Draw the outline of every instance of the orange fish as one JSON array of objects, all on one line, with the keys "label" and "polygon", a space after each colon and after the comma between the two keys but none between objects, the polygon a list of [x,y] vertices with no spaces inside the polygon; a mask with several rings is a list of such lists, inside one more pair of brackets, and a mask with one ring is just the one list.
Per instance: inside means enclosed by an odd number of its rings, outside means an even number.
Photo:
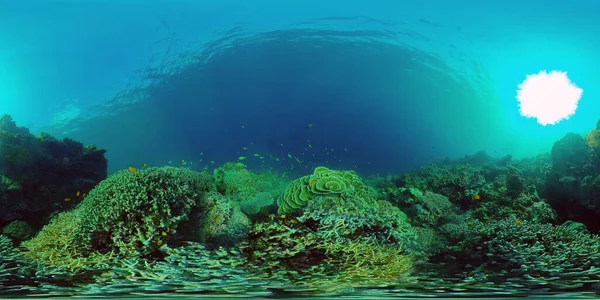
[{"label": "orange fish", "polygon": [[129,166],[131,167],[128,168],[130,172],[135,173],[137,172],[137,169],[133,167]]},{"label": "orange fish", "polygon": [[516,225],[519,226],[517,225],[522,225],[522,221],[521,221],[517,219],[516,218],[515,222]]},{"label": "orange fish", "polygon": [[482,197],[478,194],[475,194],[473,197],[474,200],[480,200],[481,198]]},{"label": "orange fish", "polygon": [[315,180],[314,180],[310,182],[310,186],[312,187],[315,186],[317,181]]}]

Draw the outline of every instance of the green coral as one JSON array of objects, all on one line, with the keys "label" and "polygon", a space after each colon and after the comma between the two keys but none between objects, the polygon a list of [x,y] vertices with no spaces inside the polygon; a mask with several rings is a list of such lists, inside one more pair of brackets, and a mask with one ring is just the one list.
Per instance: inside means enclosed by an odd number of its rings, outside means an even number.
[{"label": "green coral", "polygon": [[77,208],[82,216],[86,221],[80,231],[78,242],[102,248],[113,249],[123,253],[133,252],[143,254],[147,254],[157,249],[166,242],[175,236],[177,226],[187,218],[192,209],[198,204],[203,193],[211,188],[211,180],[207,175],[182,168],[164,167],[160,168],[149,168],[133,172],[128,170],[119,171],[100,183],[97,187],[92,190],[85,199]]},{"label": "green coral", "polygon": [[75,275],[81,272],[86,268],[97,265],[99,262],[106,261],[110,255],[106,255],[95,252],[91,252],[88,245],[77,243],[77,235],[84,223],[84,221],[78,211],[73,210],[63,212],[54,217],[35,237],[22,243],[23,251],[24,256],[40,264],[40,269],[45,269],[47,273],[67,272]]},{"label": "green coral", "polygon": [[246,237],[251,225],[250,219],[242,211],[238,203],[216,192],[212,191],[205,194],[202,198],[199,204],[198,210],[192,213],[189,224],[184,231],[185,237],[198,242],[205,243],[212,248],[220,246],[232,246],[240,242]]},{"label": "green coral", "polygon": [[8,289],[11,285],[18,285],[25,281],[25,278],[32,276],[33,269],[31,264],[29,264],[14,246],[12,241],[7,237],[3,235],[0,235],[0,295],[4,287]]},{"label": "green coral", "polygon": [[[65,261],[69,258],[85,257],[95,253],[114,253],[126,256],[146,255],[156,250],[169,241],[176,238],[176,230],[188,217],[193,208],[197,205],[204,192],[211,189],[212,180],[208,175],[181,168],[164,167],[160,168],[149,168],[137,171],[119,171],[97,185],[75,209],[61,214],[41,231],[36,237],[24,244],[31,254],[43,258],[66,256]],[[50,264],[56,263],[50,260]]]},{"label": "green coral", "polygon": [[[312,175],[300,178],[291,183],[279,199],[280,216],[271,216],[270,221],[255,223],[245,243],[241,245],[242,252],[248,256],[251,262],[268,272],[276,272],[272,269],[296,270],[316,274],[324,274],[344,270],[338,278],[356,278],[365,279],[379,276],[396,280],[410,273],[413,260],[416,256],[416,236],[406,216],[399,208],[384,200],[377,200],[354,171],[335,171],[319,166]],[[287,214],[292,211],[299,214]]]},{"label": "green coral", "polygon": [[273,174],[268,172],[260,174],[256,174],[249,171],[243,163],[234,163],[228,162],[219,168],[215,169],[213,173],[216,185],[217,191],[233,200],[238,201],[249,198],[261,192],[272,192],[273,190],[277,190],[280,180]]},{"label": "green coral", "polygon": [[600,251],[600,236],[590,234],[577,224],[569,223],[562,225],[542,224],[531,222],[518,222],[512,218],[508,218],[501,221],[483,223],[477,221],[459,226],[444,226],[441,232],[449,238],[450,246],[438,257],[451,258],[454,263],[459,262],[465,265],[456,266],[463,274],[453,274],[453,276],[484,278],[488,276],[501,280],[503,275],[509,277],[511,281],[522,277],[524,283],[537,287],[541,286],[557,288],[561,290],[575,288],[581,290],[594,290],[597,283],[600,279]]},{"label": "green coral", "polygon": [[266,172],[257,174],[247,170],[245,165],[241,163],[225,163],[222,167],[215,169],[214,174],[217,191],[224,195],[230,200],[239,204],[244,212],[253,220],[264,219],[267,215],[276,211],[276,207],[275,198],[280,195],[285,183],[280,176],[276,176],[273,172]]},{"label": "green coral", "polygon": [[277,201],[279,207],[278,212],[280,214],[290,213],[305,206],[308,202],[316,196],[333,196],[343,198],[353,196],[364,197],[369,194],[367,186],[362,181],[354,171],[343,171],[331,170],[325,167],[317,167],[312,174],[297,179],[289,184]]},{"label": "green coral", "polygon": [[284,215],[272,218],[269,222],[259,222],[254,225],[247,240],[242,246],[242,252],[248,256],[251,262],[271,272],[279,268],[321,274],[343,270],[338,277],[368,279],[375,275],[396,280],[410,273],[412,266],[414,245],[416,237],[404,214],[397,208],[387,201],[356,197],[342,198],[331,196],[316,196],[308,203],[300,216],[295,218]]}]

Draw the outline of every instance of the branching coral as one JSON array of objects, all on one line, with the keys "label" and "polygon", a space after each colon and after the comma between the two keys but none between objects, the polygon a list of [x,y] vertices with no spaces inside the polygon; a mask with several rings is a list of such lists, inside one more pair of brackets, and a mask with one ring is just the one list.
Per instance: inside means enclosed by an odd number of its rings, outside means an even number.
[{"label": "branching coral", "polygon": [[360,278],[376,275],[397,280],[411,270],[412,258],[411,254],[415,247],[415,235],[404,214],[389,202],[368,197],[359,197],[360,193],[341,196],[337,193],[329,193],[324,196],[318,195],[312,198],[302,209],[302,214],[297,217],[288,215],[272,216],[270,221],[256,223],[251,231],[247,242],[242,245],[243,252],[255,263],[267,269],[280,268],[302,272],[317,272],[322,275],[341,271],[344,276]]},{"label": "branching coral", "polygon": [[33,274],[33,264],[27,262],[26,260],[13,245],[12,241],[4,235],[0,235],[0,295],[4,287],[8,289],[13,285],[17,285],[25,281],[25,279]]},{"label": "branching coral", "polygon": [[115,250],[124,254],[147,254],[157,249],[175,236],[177,226],[183,221],[187,219],[190,212],[198,204],[203,193],[210,189],[212,181],[207,175],[182,168],[163,167],[161,168],[149,168],[135,172],[127,170],[117,172],[102,182],[94,188],[77,208],[78,212],[85,221],[79,230],[77,237],[77,242],[92,246],[92,248],[106,251]]},{"label": "branching coral", "polygon": [[62,213],[48,225],[33,239],[24,243],[31,256],[46,261],[51,265],[70,264],[74,259],[87,258],[96,253],[129,256],[136,256],[149,254],[176,236],[176,229],[188,216],[193,207],[197,205],[203,193],[211,188],[211,179],[206,175],[181,168],[163,167],[165,168],[150,168],[134,172],[128,170],[115,173],[92,190],[84,200],[72,211]]},{"label": "branching coral", "polygon": [[593,288],[600,279],[600,237],[588,233],[580,227],[568,224],[557,226],[549,224],[541,224],[530,222],[518,222],[510,218],[498,222],[484,223],[477,222],[465,227],[455,227],[446,231],[453,245],[448,248],[443,255],[447,257],[454,257],[457,261],[470,266],[465,268],[464,276],[492,277],[499,281],[508,279],[502,276],[519,277],[529,284],[536,286],[541,285],[562,289],[567,288]]}]

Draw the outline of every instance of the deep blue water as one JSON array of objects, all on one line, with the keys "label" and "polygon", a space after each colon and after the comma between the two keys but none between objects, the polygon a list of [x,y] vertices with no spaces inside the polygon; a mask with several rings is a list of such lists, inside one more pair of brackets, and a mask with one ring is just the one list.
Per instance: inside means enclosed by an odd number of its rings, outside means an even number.
[{"label": "deep blue water", "polygon": [[[319,164],[355,169],[364,173],[399,173],[425,163],[484,150],[495,156],[525,157],[548,151],[552,142],[568,131],[585,132],[594,126],[597,116],[595,74],[599,62],[594,53],[600,43],[594,33],[599,11],[593,1],[534,1],[502,5],[465,0],[449,3],[434,0],[400,5],[392,0],[374,4],[361,1],[294,1],[288,2],[260,1],[252,5],[234,0],[215,3],[150,1],[141,7],[135,2],[120,2],[0,1],[3,48],[1,52],[0,99],[4,112],[12,114],[20,125],[82,140],[107,149],[111,172],[131,165],[193,162],[200,168],[245,156],[250,167],[261,167],[254,153],[264,156],[262,167],[287,170],[295,160],[294,171],[308,170]],[[565,70],[585,91],[575,116],[555,126],[543,127],[518,115],[515,98],[516,87],[527,75],[545,69]]]}]

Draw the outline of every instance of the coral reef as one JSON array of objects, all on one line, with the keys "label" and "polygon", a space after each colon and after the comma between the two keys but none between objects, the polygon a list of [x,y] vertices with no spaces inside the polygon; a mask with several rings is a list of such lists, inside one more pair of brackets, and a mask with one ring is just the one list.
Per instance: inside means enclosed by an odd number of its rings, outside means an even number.
[{"label": "coral reef", "polygon": [[562,225],[542,224],[531,222],[517,222],[510,218],[496,222],[486,223],[477,222],[469,226],[447,226],[441,230],[452,241],[450,246],[437,257],[445,262],[450,258],[456,272],[460,272],[464,278],[475,278],[486,281],[499,282],[521,278],[523,284],[534,286],[549,286],[560,289],[579,289],[583,288],[596,289],[600,280],[600,251],[600,237],[589,233],[575,222]]},{"label": "coral reef", "polygon": [[193,208],[197,206],[203,194],[213,188],[212,181],[207,175],[181,168],[161,167],[134,171],[128,170],[117,172],[99,184],[89,194],[74,210],[61,213],[34,238],[23,243],[29,256],[54,266],[64,264],[71,265],[76,262],[80,268],[81,259],[89,260],[101,256],[111,256],[131,257],[149,255],[171,240],[177,240],[177,229],[189,216]]},{"label": "coral reef", "polygon": [[270,213],[275,212],[277,208],[275,200],[281,192],[284,183],[281,178],[270,172],[258,174],[248,171],[243,163],[226,163],[213,171],[216,186],[218,191],[232,201],[239,203],[242,209],[252,220],[263,219]]},{"label": "coral reef", "polygon": [[[454,214],[465,213],[470,217],[484,221],[501,220],[507,217],[544,222],[553,221],[556,217],[556,213],[540,196],[537,191],[540,187],[539,170],[530,171],[530,168],[540,168],[536,165],[531,167],[529,161],[522,165],[517,162],[507,162],[503,165],[493,164],[472,165],[453,162],[446,162],[445,164],[424,166],[414,173],[405,174],[399,178],[388,178],[378,185],[382,187],[378,193],[407,212],[415,224],[419,226],[425,225],[432,226],[440,221],[448,221]],[[447,197],[447,200],[435,194]],[[543,160],[539,164],[546,164]]]},{"label": "coral reef", "polygon": [[422,192],[416,188],[401,188],[393,190],[394,194],[392,198],[397,206],[401,208],[408,215],[412,225],[433,227],[451,218],[456,214],[456,208],[449,200],[446,196],[428,191]]},{"label": "coral reef", "polygon": [[[515,161],[510,156],[494,159],[483,152],[426,166],[402,175],[377,176],[364,180],[351,170],[334,170],[321,166],[308,175],[287,182],[273,172],[253,173],[240,163],[227,163],[213,171],[213,176],[183,168],[155,167],[119,171],[106,178],[104,152],[67,139],[59,141],[47,135],[34,137],[6,116],[0,119],[0,148],[6,156],[0,157],[0,203],[8,208],[1,212],[0,259],[0,295],[18,288],[22,291],[35,290],[39,284],[59,290],[84,290],[89,293],[123,292],[134,286],[143,290],[196,292],[252,290],[258,292],[283,290],[282,285],[295,291],[336,290],[379,287],[403,289],[407,286],[439,290],[441,282],[457,292],[470,288],[489,291],[519,287],[530,290],[598,290],[600,278],[600,224],[600,155],[594,131],[586,137],[571,133],[555,143],[550,154]],[[37,199],[43,195],[52,195],[46,208],[35,209]],[[34,223],[30,218],[39,215],[48,218]],[[70,200],[55,202],[54,194]],[[36,225],[47,222],[35,236]]]},{"label": "coral reef", "polygon": [[377,200],[368,193],[366,186],[354,172],[330,170],[320,166],[310,175],[296,180],[289,185],[279,202],[284,208],[279,211],[284,212],[293,207],[288,202],[297,201],[303,196],[303,205],[295,207],[294,214],[283,214],[277,217],[273,215],[269,221],[255,223],[246,242],[242,244],[242,251],[252,263],[270,272],[285,270],[291,270],[302,273],[327,275],[333,272],[341,272],[341,276],[349,278],[369,278],[376,275],[395,280],[400,280],[410,274],[413,262],[416,236],[402,211],[385,200]]}]

